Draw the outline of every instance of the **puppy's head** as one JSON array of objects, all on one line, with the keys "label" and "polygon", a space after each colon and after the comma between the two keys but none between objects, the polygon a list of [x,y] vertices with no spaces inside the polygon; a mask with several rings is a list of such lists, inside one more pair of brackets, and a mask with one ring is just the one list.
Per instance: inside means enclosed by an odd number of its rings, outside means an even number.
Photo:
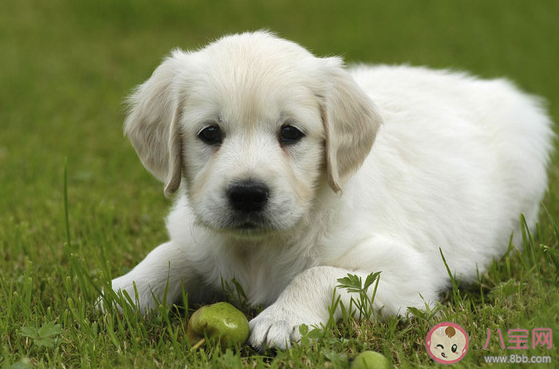
[{"label": "puppy's head", "polygon": [[212,229],[254,236],[268,232],[286,230],[297,224],[309,212],[317,187],[325,177],[334,191],[341,191],[341,185],[348,175],[359,167],[370,150],[381,121],[372,102],[344,70],[340,58],[318,58],[296,44],[276,37],[266,32],[256,32],[225,37],[196,52],[174,51],[135,92],[129,99],[130,110],[125,123],[125,131],[146,168],[165,184],[165,195],[173,194],[184,180],[190,203],[198,220]]}]

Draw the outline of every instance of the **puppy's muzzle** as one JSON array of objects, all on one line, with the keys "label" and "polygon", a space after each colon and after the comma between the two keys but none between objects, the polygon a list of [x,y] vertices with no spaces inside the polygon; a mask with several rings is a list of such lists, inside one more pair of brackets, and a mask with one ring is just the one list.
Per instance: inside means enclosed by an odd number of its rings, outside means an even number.
[{"label": "puppy's muzzle", "polygon": [[262,211],[268,203],[270,192],[268,187],[261,182],[250,180],[237,182],[230,186],[227,192],[228,200],[230,205],[233,210],[244,213],[252,213]]}]

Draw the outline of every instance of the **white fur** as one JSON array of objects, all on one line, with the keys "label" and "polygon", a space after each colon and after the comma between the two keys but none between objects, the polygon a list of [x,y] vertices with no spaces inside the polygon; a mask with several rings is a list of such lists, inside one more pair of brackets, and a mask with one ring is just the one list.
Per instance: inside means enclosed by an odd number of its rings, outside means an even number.
[{"label": "white fur", "polygon": [[[192,300],[203,301],[220,294],[223,280],[237,279],[252,305],[264,304],[267,308],[251,322],[250,342],[254,347],[276,346],[284,348],[299,337],[297,326],[325,323],[337,279],[352,273],[365,277],[371,272],[382,271],[375,304],[385,314],[403,314],[409,306],[420,308],[433,303],[450,282],[440,255],[442,249],[450,268],[460,281],[469,282],[506,251],[512,233],[516,247],[520,247],[520,213],[532,227],[537,219],[539,204],[546,189],[546,171],[552,139],[551,122],[536,99],[522,93],[506,80],[485,81],[463,74],[402,66],[361,66],[344,69],[339,58],[317,58],[298,45],[263,32],[227,36],[196,52],[174,51],[130,99],[130,109],[125,129],[145,166],[166,184],[166,194],[178,193],[167,223],[171,240],[155,249],[131,272],[112,281],[112,288],[134,294],[134,282],[138,289],[137,302],[142,312],[154,307],[153,295],[162,300],[167,285],[167,304],[176,300],[184,287]],[[257,229],[241,229],[242,222],[228,204],[226,193],[232,182],[254,178],[270,187],[270,202],[258,217]],[[300,129],[306,136],[294,145],[280,145],[277,132],[286,122]],[[196,135],[209,124],[219,125],[225,138],[219,147],[206,145]],[[347,307],[350,295],[338,291]]]}]

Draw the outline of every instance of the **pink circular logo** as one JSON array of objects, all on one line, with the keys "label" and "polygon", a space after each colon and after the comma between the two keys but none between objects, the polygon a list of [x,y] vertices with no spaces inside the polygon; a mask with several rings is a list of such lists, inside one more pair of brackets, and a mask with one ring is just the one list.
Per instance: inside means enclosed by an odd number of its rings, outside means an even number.
[{"label": "pink circular logo", "polygon": [[442,322],[432,328],[427,335],[426,342],[426,349],[431,358],[438,363],[445,364],[453,364],[458,362],[464,358],[467,352],[469,344],[469,339],[465,330],[458,324],[451,322]]}]

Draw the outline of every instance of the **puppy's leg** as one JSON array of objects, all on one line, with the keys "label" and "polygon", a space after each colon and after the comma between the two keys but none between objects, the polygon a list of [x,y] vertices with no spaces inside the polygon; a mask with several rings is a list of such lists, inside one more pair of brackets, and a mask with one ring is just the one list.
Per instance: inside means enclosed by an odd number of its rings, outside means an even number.
[{"label": "puppy's leg", "polygon": [[[312,325],[326,324],[330,317],[328,308],[332,303],[334,288],[339,284],[338,279],[345,277],[349,273],[359,275],[364,282],[370,272],[360,268],[350,269],[328,266],[317,266],[309,269],[299,274],[280,295],[275,303],[270,306],[250,322],[251,335],[249,344],[258,349],[263,349],[267,347],[276,347],[283,349],[289,347],[291,341],[298,341],[301,337],[298,329],[301,324]],[[372,272],[381,271],[380,279],[373,306],[376,311],[381,310],[383,315],[405,314],[408,307],[424,308],[426,303],[431,304],[436,300],[440,285],[431,281],[432,274],[425,272],[426,267],[418,263],[405,259],[391,271],[386,264],[384,268],[368,269]],[[336,289],[336,295],[340,296],[341,302],[345,307],[349,309],[351,298],[358,299],[356,295],[341,289]],[[342,317],[342,311],[339,305],[334,313],[334,320]],[[373,284],[367,292],[372,295],[374,288]],[[366,258],[366,254],[360,254],[365,256],[354,260],[361,261]],[[377,253],[378,257],[383,257]],[[419,269],[423,270],[423,275]]]},{"label": "puppy's leg", "polygon": [[115,292],[122,291],[126,291],[135,302],[140,311],[144,313],[156,307],[156,300],[162,303],[171,304],[179,298],[184,284],[186,291],[189,291],[189,285],[194,283],[195,275],[191,267],[191,263],[185,258],[184,251],[171,241],[157,247],[142,261],[130,272],[122,276],[112,280],[112,288]]}]

